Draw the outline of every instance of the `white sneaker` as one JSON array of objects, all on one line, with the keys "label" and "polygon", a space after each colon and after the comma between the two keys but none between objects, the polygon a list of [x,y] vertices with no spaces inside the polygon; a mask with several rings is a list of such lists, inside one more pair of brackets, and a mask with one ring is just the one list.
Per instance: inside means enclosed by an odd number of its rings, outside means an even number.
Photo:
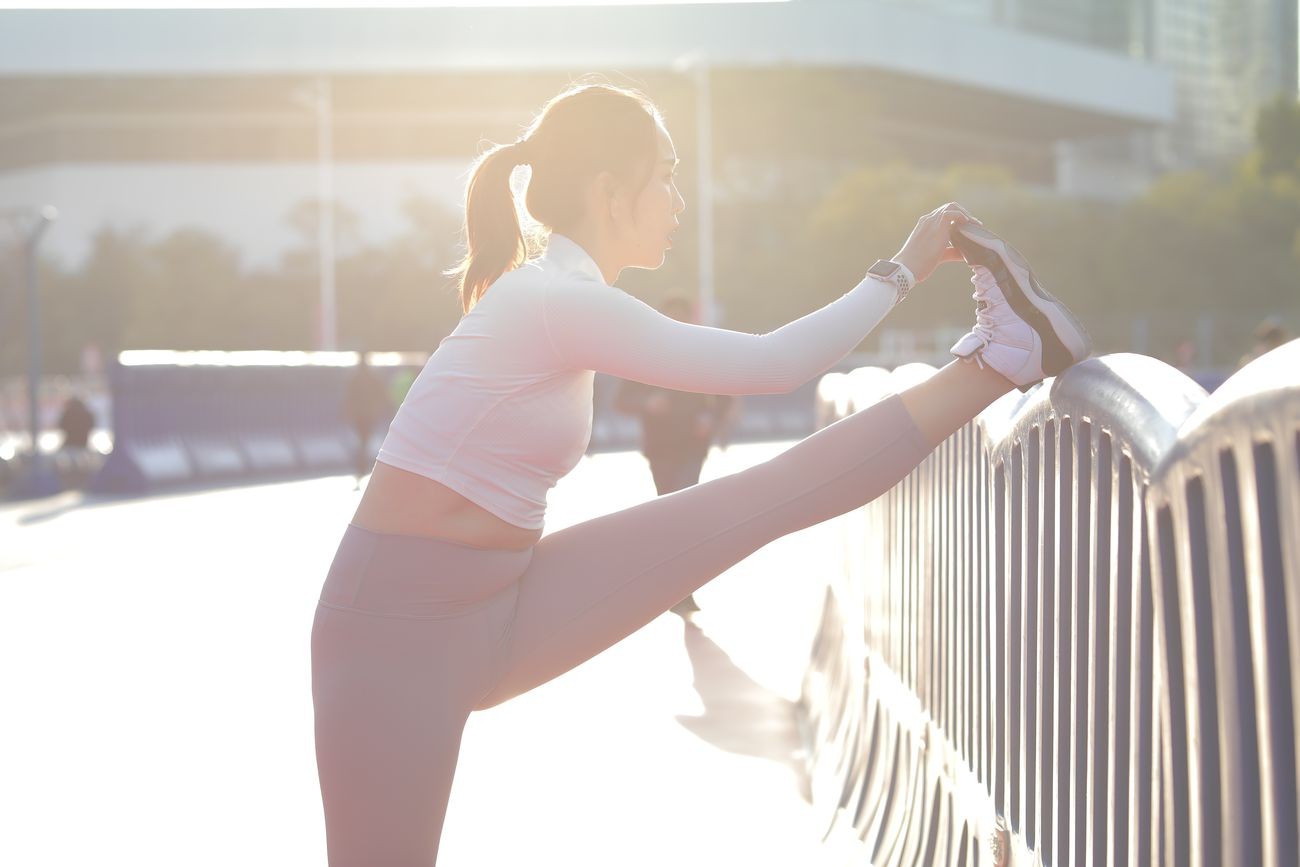
[{"label": "white sneaker", "polygon": [[980,225],[966,224],[952,229],[952,242],[973,269],[974,298],[977,302],[976,325],[950,348],[953,355],[992,368],[1024,391],[1048,376],[1054,376],[1091,355],[1091,337],[1069,310],[1042,287],[1019,251]]}]

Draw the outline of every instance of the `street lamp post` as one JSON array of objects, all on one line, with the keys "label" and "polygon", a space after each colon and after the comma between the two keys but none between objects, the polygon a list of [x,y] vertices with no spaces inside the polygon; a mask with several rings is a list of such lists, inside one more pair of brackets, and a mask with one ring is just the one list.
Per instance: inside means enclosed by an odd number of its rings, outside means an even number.
[{"label": "street lamp post", "polygon": [[334,231],[332,91],[329,76],[322,75],[317,78],[313,87],[295,91],[294,99],[314,112],[317,130],[318,257],[319,287],[319,315],[316,349],[335,350],[337,342]]},{"label": "street lamp post", "polygon": [[717,326],[717,311],[715,299],[714,272],[713,152],[710,66],[706,58],[697,53],[677,58],[672,65],[675,71],[691,75],[695,86],[698,172],[696,218],[698,222],[699,302],[701,324]]},{"label": "street lamp post", "polygon": [[321,202],[318,224],[318,244],[321,281],[321,349],[331,351],[337,349],[334,230],[333,153],[332,91],[329,77],[321,76],[318,81],[319,96],[318,131],[318,185]]},{"label": "street lamp post", "polygon": [[57,208],[46,206],[40,210],[35,224],[23,240],[24,262],[28,312],[28,399],[31,446],[30,460],[16,484],[17,495],[21,498],[45,497],[62,491],[62,485],[55,471],[46,460],[39,447],[40,423],[39,384],[41,379],[42,333],[38,290],[38,274],[37,247],[45,231],[58,217]]}]

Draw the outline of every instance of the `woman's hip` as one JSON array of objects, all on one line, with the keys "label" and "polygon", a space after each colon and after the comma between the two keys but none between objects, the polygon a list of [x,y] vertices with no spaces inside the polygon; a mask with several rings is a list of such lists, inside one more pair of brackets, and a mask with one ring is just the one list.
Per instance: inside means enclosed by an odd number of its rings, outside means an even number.
[{"label": "woman's hip", "polygon": [[377,532],[350,523],[346,526],[320,592],[319,601],[322,606],[387,619],[442,620],[466,616],[481,610],[499,607],[501,599],[512,597],[517,582],[532,560],[532,548],[522,551],[478,548],[438,538]]}]

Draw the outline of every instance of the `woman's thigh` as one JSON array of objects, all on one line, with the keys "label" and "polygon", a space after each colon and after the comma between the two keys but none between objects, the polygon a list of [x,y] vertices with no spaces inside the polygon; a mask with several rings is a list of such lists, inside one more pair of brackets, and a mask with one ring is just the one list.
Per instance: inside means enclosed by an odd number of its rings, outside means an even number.
[{"label": "woman's thigh", "polygon": [[635,631],[714,577],[774,539],[854,509],[879,496],[908,474],[932,450],[897,396],[891,396],[813,434],[772,459],[740,472],[706,482],[549,534],[534,547],[532,560],[520,579],[502,679],[477,707],[489,707],[556,677]]}]

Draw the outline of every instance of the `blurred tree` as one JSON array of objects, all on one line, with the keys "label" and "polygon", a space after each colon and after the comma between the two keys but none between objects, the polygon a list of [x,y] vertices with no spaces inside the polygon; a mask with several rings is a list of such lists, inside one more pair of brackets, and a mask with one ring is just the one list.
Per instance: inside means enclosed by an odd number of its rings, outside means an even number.
[{"label": "blurred tree", "polygon": [[[303,247],[315,251],[318,243],[320,200],[313,197],[300,200],[286,210],[284,219],[298,237]],[[336,255],[345,256],[357,250],[361,243],[361,220],[356,211],[336,198],[333,210],[334,231]]]},{"label": "blurred tree", "polygon": [[[1183,172],[1160,177],[1144,195],[1125,203],[1074,199],[1016,184],[1007,173],[989,167],[957,165],[942,173],[920,171],[902,161],[869,167],[847,174],[806,217],[799,245],[799,261],[826,301],[849,288],[873,259],[894,253],[920,215],[947,201],[963,202],[992,229],[1011,241],[1029,257],[1040,279],[1094,325],[1100,352],[1130,349],[1136,323],[1161,335],[1143,348],[1158,353],[1194,336],[1209,318],[1215,325],[1214,359],[1225,364],[1238,356],[1241,342],[1263,315],[1300,315],[1300,172],[1279,168],[1294,163],[1300,140],[1292,126],[1300,114],[1293,103],[1278,103],[1261,112],[1261,145],[1227,173]],[[967,269],[945,266],[889,318],[889,326],[920,328],[941,324],[964,325],[971,318]],[[768,252],[756,247],[751,255],[768,260],[747,266],[752,275],[780,268],[773,260],[796,246],[788,243]],[[769,216],[749,207],[748,219],[756,224]]]},{"label": "blurred tree", "polygon": [[368,248],[338,262],[340,346],[347,348],[397,349],[431,352],[460,318],[460,306],[451,280],[440,273],[454,264],[460,216],[431,199],[411,196],[401,206],[407,223],[405,231],[381,247]]},{"label": "blurred tree", "polygon": [[1265,175],[1284,173],[1300,176],[1300,105],[1293,96],[1286,93],[1279,93],[1273,100],[1261,108],[1258,115],[1255,130],[1260,159],[1259,164],[1261,173]]},{"label": "blurred tree", "polygon": [[46,261],[49,277],[42,279],[42,303],[45,320],[46,370],[67,373],[79,369],[81,348],[88,343],[98,344],[107,359],[113,357],[124,346],[124,335],[130,323],[138,319],[136,290],[156,279],[156,269],[149,254],[149,243],[145,231],[139,227],[121,228],[106,226],[94,234],[88,252],[76,270],[61,268]]},{"label": "blurred tree", "polygon": [[256,314],[239,302],[237,290],[244,279],[239,254],[230,243],[208,233],[194,229],[180,229],[154,243],[148,252],[151,268],[150,279],[132,286],[132,308],[138,313],[129,321],[123,336],[124,343],[132,347],[189,350],[213,348],[214,338],[227,346]]}]

